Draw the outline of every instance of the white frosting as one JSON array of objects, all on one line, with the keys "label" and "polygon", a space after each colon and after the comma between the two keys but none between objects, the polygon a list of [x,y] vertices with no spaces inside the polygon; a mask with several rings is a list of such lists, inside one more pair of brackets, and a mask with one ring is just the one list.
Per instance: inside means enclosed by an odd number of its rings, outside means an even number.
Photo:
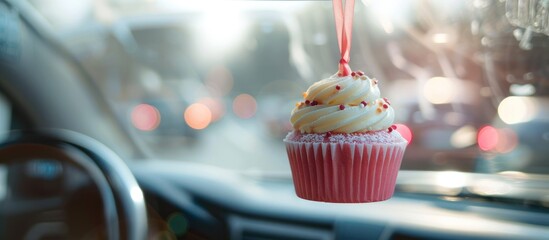
[{"label": "white frosting", "polygon": [[368,78],[365,76],[351,76],[339,77],[335,75],[327,79],[322,80],[313,84],[304,95],[305,101],[297,105],[293,112],[290,120],[295,129],[303,133],[322,133],[326,132],[347,133],[375,131],[389,128],[393,124],[394,118],[394,110],[385,99],[380,98],[380,92],[377,84],[377,80]]}]

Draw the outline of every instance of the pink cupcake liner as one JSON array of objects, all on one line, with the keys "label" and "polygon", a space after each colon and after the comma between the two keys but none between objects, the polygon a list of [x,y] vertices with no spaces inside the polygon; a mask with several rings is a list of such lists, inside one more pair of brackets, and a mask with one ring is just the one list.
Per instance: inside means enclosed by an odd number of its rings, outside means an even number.
[{"label": "pink cupcake liner", "polygon": [[386,200],[393,196],[398,172],[407,142],[388,144],[331,143],[305,143],[285,141],[296,193],[298,197],[309,200],[342,203],[356,203],[373,202]]}]

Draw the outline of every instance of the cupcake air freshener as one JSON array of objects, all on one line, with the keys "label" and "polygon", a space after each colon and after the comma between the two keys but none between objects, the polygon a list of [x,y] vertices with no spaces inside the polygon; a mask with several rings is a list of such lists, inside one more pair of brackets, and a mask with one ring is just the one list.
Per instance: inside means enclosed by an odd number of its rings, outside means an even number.
[{"label": "cupcake air freshener", "polygon": [[290,163],[296,193],[300,198],[317,201],[341,203],[358,203],[382,201],[388,199],[393,195],[396,179],[407,142],[395,129],[394,120],[394,111],[389,101],[385,98],[381,98],[377,80],[367,77],[362,71],[352,71],[349,66],[354,0],[346,0],[344,9],[342,0],[333,0],[334,14],[341,58],[339,62],[338,72],[332,76],[312,84],[303,95],[303,100],[297,104],[292,112],[290,120],[294,128],[284,139]]}]

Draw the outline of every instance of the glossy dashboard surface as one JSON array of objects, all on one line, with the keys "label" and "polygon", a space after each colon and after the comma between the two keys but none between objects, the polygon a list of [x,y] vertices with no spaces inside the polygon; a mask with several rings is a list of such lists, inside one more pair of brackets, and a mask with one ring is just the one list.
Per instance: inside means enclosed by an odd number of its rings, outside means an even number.
[{"label": "glossy dashboard surface", "polygon": [[[244,175],[198,164],[167,162],[150,162],[133,165],[132,170],[146,194],[171,204],[191,222],[196,218],[213,226],[210,230],[216,229],[220,235],[229,236],[233,239],[256,239],[253,237],[271,237],[269,239],[350,239],[359,236],[368,236],[367,239],[462,239],[466,238],[479,239],[542,239],[549,235],[549,210],[539,207],[497,202],[460,197],[450,197],[438,195],[415,194],[399,192],[391,199],[384,202],[364,204],[335,204],[309,201],[300,199],[295,196],[293,186],[289,178],[268,178]],[[420,172],[404,172],[398,177],[401,182],[411,177],[423,177]]]}]

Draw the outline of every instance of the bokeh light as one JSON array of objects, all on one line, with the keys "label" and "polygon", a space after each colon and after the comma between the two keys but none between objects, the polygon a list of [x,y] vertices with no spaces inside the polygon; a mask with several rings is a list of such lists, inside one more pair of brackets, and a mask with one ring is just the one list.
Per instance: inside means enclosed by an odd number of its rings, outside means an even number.
[{"label": "bokeh light", "polygon": [[528,177],[528,174],[524,173],[525,172],[515,171],[502,171],[497,174],[513,178],[523,178]]},{"label": "bokeh light", "polygon": [[177,213],[173,213],[168,217],[167,222],[169,228],[171,232],[173,232],[176,236],[180,237],[184,235],[187,231],[188,227],[188,222],[186,218],[180,213],[176,212]]},{"label": "bokeh light", "polygon": [[500,153],[508,153],[515,149],[518,144],[518,138],[514,130],[513,130],[509,128],[505,128],[501,129],[498,129],[498,142],[494,150]]},{"label": "bokeh light", "polygon": [[213,98],[206,97],[199,100],[198,103],[204,104],[206,106],[210,109],[212,117],[212,122],[215,122],[219,120],[224,116],[225,112],[225,107],[222,100],[221,99]]},{"label": "bokeh light", "polygon": [[205,128],[211,123],[212,119],[212,114],[210,110],[205,104],[199,103],[194,103],[187,108],[184,113],[184,117],[185,121],[191,128],[199,130]]},{"label": "bokeh light", "polygon": [[475,181],[469,189],[472,192],[476,193],[476,194],[492,196],[495,195],[500,195],[509,193],[511,190],[511,186],[507,183],[503,181],[491,179],[481,179],[476,181]]},{"label": "bokeh light", "polygon": [[220,1],[215,4],[220,5],[213,8],[209,8],[199,19],[199,22],[195,26],[197,31],[196,35],[198,39],[200,48],[199,50],[203,53],[203,56],[212,58],[221,57],[230,50],[234,50],[244,39],[247,28],[248,21],[244,17],[243,13],[237,8],[231,7],[230,3]]},{"label": "bokeh light", "polygon": [[500,153],[508,153],[514,150],[519,144],[519,140],[517,135],[513,129],[507,128],[503,128],[499,129],[491,126],[486,126],[481,128],[478,135],[478,142],[479,148],[485,151],[490,151]]},{"label": "bokeh light", "polygon": [[453,79],[442,77],[435,77],[426,81],[423,90],[423,94],[428,101],[434,104],[443,104],[452,102],[455,98],[458,93],[459,87],[458,82]]},{"label": "bokeh light", "polygon": [[435,43],[439,44],[443,44],[448,42],[448,35],[445,33],[436,33],[432,35],[432,41]]},{"label": "bokeh light", "polygon": [[498,107],[498,115],[502,121],[508,124],[513,124],[530,121],[535,115],[537,111],[537,104],[529,97],[525,97],[511,96],[506,98],[501,101]]},{"label": "bokeh light", "polygon": [[456,148],[462,148],[470,146],[475,144],[477,139],[477,133],[476,128],[470,125],[466,125],[456,130],[452,135],[450,141],[451,145]]},{"label": "bokeh light", "polygon": [[255,115],[257,108],[257,103],[254,97],[248,94],[240,94],[234,99],[233,104],[233,111],[235,115],[241,118],[247,119],[252,117]]},{"label": "bokeh light", "polygon": [[397,127],[397,129],[396,129],[401,135],[404,138],[408,141],[408,144],[410,144],[412,140],[413,136],[411,129],[407,126],[403,124],[395,124]]},{"label": "bokeh light", "polygon": [[436,175],[436,184],[442,187],[451,188],[459,188],[465,186],[466,182],[466,177],[463,173],[452,171],[447,171],[445,172],[440,172],[440,173]]},{"label": "bokeh light", "polygon": [[145,131],[150,131],[154,130],[159,126],[161,119],[160,113],[157,108],[151,105],[147,104],[140,104],[133,108],[131,115],[131,120],[134,127],[140,130]]},{"label": "bokeh light", "polygon": [[510,92],[512,95],[521,96],[526,96],[535,94],[536,90],[535,86],[532,84],[511,84],[509,88]]},{"label": "bokeh light", "polygon": [[481,150],[488,151],[495,149],[498,143],[498,133],[497,129],[491,126],[483,126],[479,131],[477,138],[478,145]]}]

